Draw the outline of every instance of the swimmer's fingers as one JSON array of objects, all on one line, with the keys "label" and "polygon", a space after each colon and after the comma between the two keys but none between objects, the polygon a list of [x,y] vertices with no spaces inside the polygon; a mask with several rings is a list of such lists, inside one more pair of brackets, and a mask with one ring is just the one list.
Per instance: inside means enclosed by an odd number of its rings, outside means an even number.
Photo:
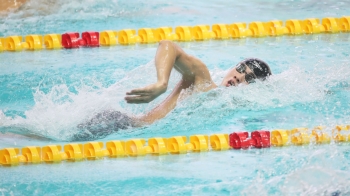
[{"label": "swimmer's fingers", "polygon": [[166,91],[167,86],[161,84],[155,83],[156,84],[152,84],[145,87],[144,88],[134,89],[131,91],[126,93],[127,96],[126,96],[125,100],[129,103],[148,103],[150,102]]},{"label": "swimmer's fingers", "polygon": [[146,96],[150,94],[149,92],[134,91],[130,91],[132,92],[127,92],[126,95],[137,95]]},{"label": "swimmer's fingers", "polygon": [[145,95],[145,96],[149,95],[155,97],[156,97],[165,92],[167,88],[167,85],[165,85],[162,83],[156,83],[152,84],[142,88],[134,89],[130,92],[125,93],[128,95]]},{"label": "swimmer's fingers", "polygon": [[140,88],[138,89],[134,89],[129,92],[126,93],[126,95],[148,95],[152,92],[147,88]]},{"label": "swimmer's fingers", "polygon": [[128,102],[126,103],[148,103],[153,100],[151,97],[152,96],[128,96],[126,98],[125,96],[125,100]]}]

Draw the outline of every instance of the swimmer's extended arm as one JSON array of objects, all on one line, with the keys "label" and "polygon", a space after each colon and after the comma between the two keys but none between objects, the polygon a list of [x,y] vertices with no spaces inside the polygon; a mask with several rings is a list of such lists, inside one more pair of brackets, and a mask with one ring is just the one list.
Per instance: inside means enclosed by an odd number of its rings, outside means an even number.
[{"label": "swimmer's extended arm", "polygon": [[153,84],[147,86],[143,88],[135,89],[131,91],[126,93],[127,95],[124,99],[129,103],[147,103],[153,100],[163,93],[167,90],[169,78],[173,67],[182,74],[182,81],[186,81],[186,84],[193,84],[197,81],[198,82],[204,81],[208,82],[212,82],[211,77],[207,68],[205,64],[197,58],[189,55],[184,52],[178,45],[170,41],[164,40],[159,43],[159,46],[155,58],[155,64],[157,72],[157,82]]}]

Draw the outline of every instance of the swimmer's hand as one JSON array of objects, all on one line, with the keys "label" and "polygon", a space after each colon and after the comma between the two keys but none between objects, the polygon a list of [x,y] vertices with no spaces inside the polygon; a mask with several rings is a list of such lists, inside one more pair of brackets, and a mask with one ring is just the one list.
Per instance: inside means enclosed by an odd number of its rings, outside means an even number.
[{"label": "swimmer's hand", "polygon": [[137,103],[135,104],[142,103],[149,103],[160,95],[164,93],[167,89],[167,84],[163,83],[157,83],[144,87],[145,88],[134,89],[130,92],[127,92],[126,95],[125,99],[127,102],[128,103]]}]

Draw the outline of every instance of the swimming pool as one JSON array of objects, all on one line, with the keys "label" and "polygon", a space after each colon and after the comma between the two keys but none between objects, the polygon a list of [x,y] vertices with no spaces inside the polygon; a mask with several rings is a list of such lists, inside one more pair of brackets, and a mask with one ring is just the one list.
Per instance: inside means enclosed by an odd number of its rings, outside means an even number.
[{"label": "swimming pool", "polygon": [[[287,129],[323,125],[329,128],[339,124],[349,124],[349,81],[350,69],[348,65],[350,35],[345,33],[239,39],[235,40],[178,43],[189,53],[199,57],[205,62],[211,71],[214,81],[218,83],[226,70],[246,57],[258,57],[268,62],[274,74],[270,81],[237,88],[223,88],[194,96],[180,103],[178,107],[164,119],[150,126],[122,131],[98,140],[105,141],[116,139],[163,137],[182,135],[225,133],[244,130],[251,131],[259,129],[273,130],[279,128]],[[30,165],[8,168],[0,167],[0,193],[5,194],[104,194],[139,194],[208,195],[223,194],[316,195],[349,194],[349,168],[350,154],[349,145],[345,144],[316,145],[309,146],[200,153],[190,153],[183,155],[153,156],[119,159],[108,159],[70,163]],[[153,82],[155,78],[153,59],[157,44],[139,45],[32,52],[11,53],[7,52],[1,53],[0,93],[2,122],[7,125],[1,127],[0,148],[31,145],[66,144],[77,124],[97,112],[112,108],[131,114],[140,114],[154,107],[166,94],[149,104],[139,105],[128,105],[122,100],[126,91]],[[219,1],[204,4],[200,1],[172,3],[132,1],[91,1],[87,0],[71,3],[60,1],[51,6],[40,0],[33,0],[28,7],[0,20],[1,31],[0,36],[53,33],[75,31],[115,29],[205,24],[262,21],[277,19],[338,17],[349,14],[349,2],[335,1],[326,3],[313,1],[265,1],[249,1],[242,3]],[[172,88],[180,75],[174,74],[171,81]]]}]

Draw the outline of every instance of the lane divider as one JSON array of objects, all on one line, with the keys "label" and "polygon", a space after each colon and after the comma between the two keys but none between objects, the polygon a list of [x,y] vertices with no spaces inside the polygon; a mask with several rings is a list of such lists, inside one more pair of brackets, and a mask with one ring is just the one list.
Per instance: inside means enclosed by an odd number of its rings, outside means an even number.
[{"label": "lane divider", "polygon": [[146,44],[156,43],[162,40],[169,40],[182,42],[197,41],[201,41],[215,39],[223,40],[249,37],[258,37],[308,34],[350,32],[350,16],[344,16],[340,18],[328,17],[321,20],[316,18],[309,18],[304,20],[292,19],[284,22],[280,20],[274,20],[266,22],[255,21],[248,24],[244,23],[222,24],[214,24],[210,29],[210,25],[183,26],[179,26],[174,29],[172,27],[146,28],[142,28],[137,31],[133,29],[124,29],[119,31],[109,30],[100,32],[88,31],[82,33],[81,35],[77,32],[68,32],[63,34],[31,35],[27,35],[23,41],[22,36],[9,36],[5,38],[0,38],[0,52],[5,51],[16,51],[29,50],[34,51],[44,49],[59,49],[61,48],[70,49],[82,47],[92,47],[121,45]]},{"label": "lane divider", "polygon": [[248,132],[234,132],[230,134],[214,134],[210,136],[204,135],[193,135],[188,138],[185,136],[176,136],[168,138],[157,137],[148,139],[148,142],[144,139],[132,139],[125,141],[114,140],[105,143],[94,141],[83,144],[75,143],[66,144],[63,147],[59,145],[48,145],[43,147],[33,146],[28,146],[21,149],[17,148],[5,148],[0,150],[0,164],[3,166],[14,166],[23,163],[25,164],[30,163],[34,164],[39,163],[58,163],[64,161],[76,161],[100,159],[105,157],[114,158],[131,157],[144,156],[148,154],[156,155],[177,154],[181,154],[193,152],[222,151],[232,149],[265,148],[273,147],[281,147],[293,145],[311,145],[335,143],[350,142],[350,125],[339,125],[332,129],[331,136],[325,132],[323,127],[319,126],[310,130],[306,128],[297,128],[290,130],[277,129],[272,131],[260,130],[254,131],[250,133],[250,138]]}]

